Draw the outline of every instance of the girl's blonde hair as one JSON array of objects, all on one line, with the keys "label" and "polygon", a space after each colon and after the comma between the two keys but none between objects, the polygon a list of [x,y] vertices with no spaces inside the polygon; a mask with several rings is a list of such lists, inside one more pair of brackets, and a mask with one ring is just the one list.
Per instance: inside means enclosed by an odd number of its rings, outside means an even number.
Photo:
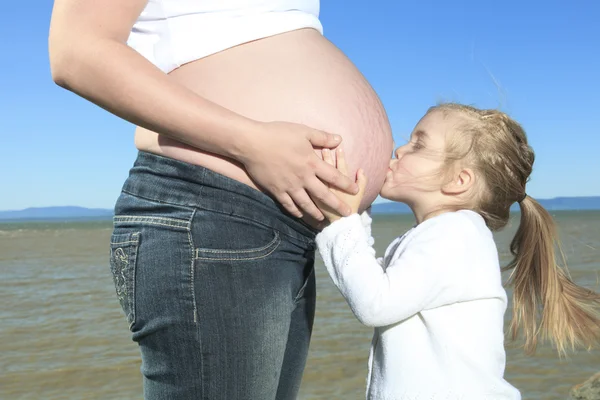
[{"label": "girl's blonde hair", "polygon": [[600,342],[600,295],[588,289],[576,285],[570,278],[567,271],[558,265],[555,246],[564,265],[565,258],[560,246],[554,221],[550,214],[535,200],[526,194],[526,184],[532,171],[534,160],[534,153],[528,142],[523,128],[506,114],[496,110],[482,110],[464,105],[449,103],[432,107],[427,113],[438,112],[459,117],[460,122],[448,143],[448,161],[463,160],[478,176],[476,195],[469,207],[483,216],[486,223],[491,230],[501,229],[508,223],[511,204],[518,202],[521,210],[520,225],[510,245],[510,250],[514,258],[503,270],[513,269],[508,284],[514,286],[513,299],[513,317],[510,330],[514,340],[523,329],[525,340],[525,352],[534,353],[539,338],[552,340],[560,355],[565,354],[567,346],[574,349],[576,345],[583,345],[589,348]]}]

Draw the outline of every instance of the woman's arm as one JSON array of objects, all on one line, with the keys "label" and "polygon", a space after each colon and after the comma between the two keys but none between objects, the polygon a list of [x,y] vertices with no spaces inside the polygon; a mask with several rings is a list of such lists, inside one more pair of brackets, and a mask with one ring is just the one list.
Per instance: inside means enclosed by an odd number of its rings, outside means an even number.
[{"label": "woman's arm", "polygon": [[298,207],[320,221],[323,217],[309,196],[330,206],[346,216],[350,213],[349,208],[327,189],[326,182],[349,192],[358,190],[354,182],[323,161],[315,154],[313,147],[336,147],[342,138],[301,125],[282,122],[265,123],[251,120],[211,102],[172,80],[163,72],[126,44],[130,31],[148,0],[55,0],[49,36],[49,55],[53,80],[59,85],[132,123],[200,149],[234,159],[244,164],[251,177],[262,187],[269,192],[290,212],[298,216],[302,215]]}]

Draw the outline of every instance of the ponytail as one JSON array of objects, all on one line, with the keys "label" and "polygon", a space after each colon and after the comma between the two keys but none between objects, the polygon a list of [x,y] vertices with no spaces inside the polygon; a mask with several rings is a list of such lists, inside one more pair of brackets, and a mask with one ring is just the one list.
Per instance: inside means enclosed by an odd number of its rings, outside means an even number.
[{"label": "ponytail", "polygon": [[573,349],[580,344],[589,348],[600,342],[600,295],[588,289],[578,286],[571,280],[565,265],[563,270],[557,263],[555,245],[564,264],[565,258],[558,240],[556,227],[553,218],[539,203],[526,195],[520,203],[521,213],[520,225],[510,245],[510,250],[515,259],[504,269],[513,269],[508,284],[514,286],[513,299],[513,317],[510,328],[513,341],[518,335],[520,330],[523,330],[525,342],[524,349],[529,354],[534,353],[539,339],[543,341],[550,339],[560,355],[565,355],[567,346]]}]

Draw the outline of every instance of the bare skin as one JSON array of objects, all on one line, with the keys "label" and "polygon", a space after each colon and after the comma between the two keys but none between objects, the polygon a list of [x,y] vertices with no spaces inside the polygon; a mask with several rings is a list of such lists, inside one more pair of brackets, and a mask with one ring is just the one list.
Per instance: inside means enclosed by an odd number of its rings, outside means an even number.
[{"label": "bare skin", "polygon": [[333,45],[315,30],[303,29],[243,44],[185,65],[166,75],[125,44],[129,33],[145,4],[144,0],[107,0],[101,3],[88,0],[55,0],[50,35],[50,58],[53,76],[56,82],[119,116],[136,124],[135,145],[139,149],[203,166],[270,194],[295,216],[303,216],[311,225],[324,217],[312,200],[329,206],[344,216],[352,210],[328,189],[328,184],[354,194],[358,188],[356,183],[325,162],[312,149],[334,148],[339,144],[330,133],[341,135],[351,177],[360,165],[370,179],[360,209],[366,208],[375,198],[384,179],[393,145],[390,126],[381,103],[371,87],[350,61]]}]

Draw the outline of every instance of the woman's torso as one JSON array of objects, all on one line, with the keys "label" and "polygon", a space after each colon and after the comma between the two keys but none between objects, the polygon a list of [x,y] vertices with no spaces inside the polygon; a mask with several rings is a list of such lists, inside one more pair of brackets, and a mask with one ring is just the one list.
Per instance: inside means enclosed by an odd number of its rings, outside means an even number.
[{"label": "woman's torso", "polygon": [[[262,121],[286,121],[304,124],[314,128],[341,135],[352,173],[359,167],[364,169],[369,179],[363,206],[368,205],[374,200],[384,180],[393,145],[391,131],[385,111],[373,89],[348,58],[315,29],[308,28],[295,30],[244,43],[187,63],[169,73],[171,78],[209,100],[247,117]],[[231,160],[192,148],[173,140],[142,128],[137,128],[135,142],[138,149],[200,165],[256,188],[241,165]],[[201,37],[196,40],[208,40]]]}]

